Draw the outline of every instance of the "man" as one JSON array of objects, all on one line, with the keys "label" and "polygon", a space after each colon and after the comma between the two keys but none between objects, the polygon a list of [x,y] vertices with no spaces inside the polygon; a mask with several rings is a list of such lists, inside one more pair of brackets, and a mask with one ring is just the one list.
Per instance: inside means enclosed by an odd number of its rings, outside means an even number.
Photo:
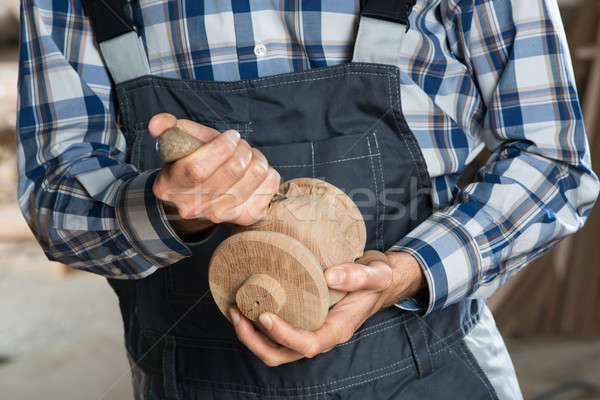
[{"label": "man", "polygon": [[[557,6],[552,0],[474,1],[431,0],[254,2],[244,1],[84,1],[54,1],[31,0],[23,3],[19,129],[20,201],[24,213],[49,257],[106,277],[119,295],[137,398],[293,398],[304,399],[521,398],[514,369],[484,300],[521,267],[582,226],[598,194],[598,181],[590,169],[589,152]],[[232,307],[229,322],[219,314],[207,290],[206,267],[213,250],[229,233],[228,224],[248,225],[261,218],[281,179],[305,176],[324,178],[353,195],[367,223],[367,251],[362,259],[326,271],[329,287],[350,292],[331,310],[324,327],[314,332],[299,331],[271,313],[259,316],[268,338]],[[173,125],[209,143],[193,154],[166,166],[156,156],[155,139]],[[464,190],[457,190],[457,177],[485,145],[493,157]]]}]

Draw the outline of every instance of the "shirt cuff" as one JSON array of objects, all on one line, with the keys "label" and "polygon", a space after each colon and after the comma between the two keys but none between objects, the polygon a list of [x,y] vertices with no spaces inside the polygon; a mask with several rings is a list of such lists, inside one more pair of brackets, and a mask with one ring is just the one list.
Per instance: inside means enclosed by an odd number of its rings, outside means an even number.
[{"label": "shirt cuff", "polygon": [[192,254],[189,246],[180,239],[169,223],[160,200],[154,196],[152,189],[158,170],[143,172],[123,185],[117,199],[116,218],[118,226],[131,245],[134,251],[158,268],[170,265]]},{"label": "shirt cuff", "polygon": [[440,213],[436,213],[422,223],[389,250],[407,252],[417,260],[423,270],[427,283],[428,299],[407,299],[395,305],[401,309],[420,312],[426,315],[440,310],[472,293],[475,286],[480,280],[481,262],[481,255],[476,241],[460,222],[451,216]]}]

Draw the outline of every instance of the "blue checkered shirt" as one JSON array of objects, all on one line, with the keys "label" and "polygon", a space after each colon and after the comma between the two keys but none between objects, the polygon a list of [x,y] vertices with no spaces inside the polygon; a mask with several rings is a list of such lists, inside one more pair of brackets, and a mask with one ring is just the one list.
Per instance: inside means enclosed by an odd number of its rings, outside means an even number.
[{"label": "blue checkered shirt", "polygon": [[[410,30],[401,47],[401,84],[404,114],[422,150],[433,185],[432,199],[436,212],[392,248],[410,253],[421,263],[429,287],[428,304],[416,304],[427,314],[466,297],[486,298],[517,271],[565,237],[581,228],[596,198],[599,184],[591,169],[589,151],[563,29],[556,3],[552,0],[419,0],[410,18]],[[125,140],[115,121],[115,106],[110,82],[79,0],[23,0],[18,119],[19,200],[23,213],[49,258],[88,271],[114,278],[140,279],[191,254],[189,245],[178,238],[167,222],[161,203],[152,196],[151,187],[157,171],[140,171],[125,162]],[[134,16],[139,24],[153,75],[172,78],[230,81],[306,70],[349,62],[357,30],[359,0],[315,0],[281,1],[215,0],[193,1],[140,0],[134,3]],[[492,153],[491,159],[464,190],[457,189],[458,175],[485,145]]]}]

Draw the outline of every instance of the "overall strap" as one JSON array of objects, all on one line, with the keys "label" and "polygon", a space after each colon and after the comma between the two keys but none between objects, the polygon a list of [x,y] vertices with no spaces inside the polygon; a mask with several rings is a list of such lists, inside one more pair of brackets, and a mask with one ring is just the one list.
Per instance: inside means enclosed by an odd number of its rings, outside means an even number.
[{"label": "overall strap", "polygon": [[354,50],[353,62],[361,62],[394,65],[398,66],[400,62],[400,47],[407,34],[409,26],[409,16],[417,0],[366,0],[361,11],[359,27]]},{"label": "overall strap", "polygon": [[101,53],[110,74],[116,84],[150,74],[148,59],[141,39],[137,33],[137,29],[132,16],[130,0],[82,0],[84,6],[91,23]]}]

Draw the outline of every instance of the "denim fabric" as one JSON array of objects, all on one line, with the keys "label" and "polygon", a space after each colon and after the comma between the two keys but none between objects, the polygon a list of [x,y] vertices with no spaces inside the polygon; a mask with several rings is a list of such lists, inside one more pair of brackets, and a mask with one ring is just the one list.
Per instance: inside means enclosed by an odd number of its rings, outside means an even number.
[{"label": "denim fabric", "polygon": [[[127,348],[146,378],[144,382],[147,398],[190,399],[277,399],[364,398],[373,399],[418,398],[424,393],[433,398],[443,398],[450,388],[466,398],[495,398],[483,373],[472,366],[462,339],[478,318],[479,303],[464,301],[426,317],[393,307],[380,312],[367,321],[351,340],[322,355],[274,368],[267,367],[238,341],[230,324],[219,312],[208,290],[207,267],[212,252],[230,233],[224,225],[208,240],[193,248],[193,256],[169,267],[161,269],[143,280],[120,282],[118,286],[126,323]],[[117,85],[122,127],[128,143],[130,161],[143,171],[158,168],[162,165],[146,126],[155,113],[165,112],[204,123],[220,130],[237,128],[249,143],[262,151],[285,180],[300,177],[316,177],[332,183],[352,195],[367,224],[367,248],[385,250],[431,214],[430,181],[418,146],[401,113],[398,70],[394,67],[372,64],[352,63],[346,65],[231,83],[172,80],[147,76]]]}]

